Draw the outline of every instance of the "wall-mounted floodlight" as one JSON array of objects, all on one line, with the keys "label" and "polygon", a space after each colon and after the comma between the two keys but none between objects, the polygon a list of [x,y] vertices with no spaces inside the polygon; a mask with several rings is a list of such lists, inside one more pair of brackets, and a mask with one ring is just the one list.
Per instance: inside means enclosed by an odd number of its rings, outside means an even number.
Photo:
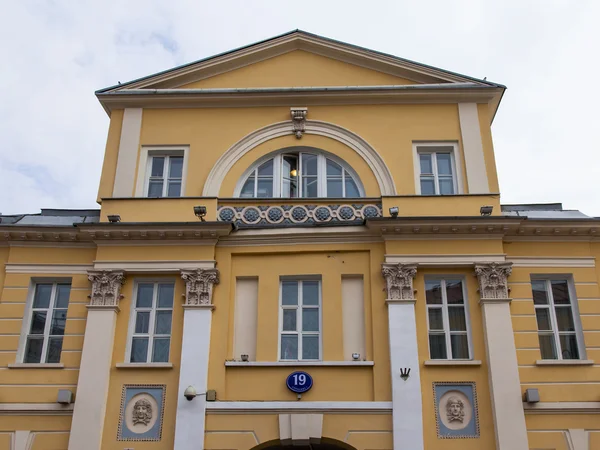
[{"label": "wall-mounted floodlight", "polygon": [[117,223],[121,221],[121,219],[120,215],[108,215],[107,217],[109,222],[112,223]]},{"label": "wall-mounted floodlight", "polygon": [[241,360],[244,362],[248,362],[249,360],[249,355],[247,354],[242,354],[241,356]]},{"label": "wall-mounted floodlight", "polygon": [[205,221],[204,217],[205,217],[207,213],[207,209],[206,206],[194,206],[193,211],[194,209],[194,213],[201,221]]},{"label": "wall-mounted floodlight", "polygon": [[395,218],[398,216],[399,212],[399,208],[396,206],[389,208],[389,212],[391,216],[391,217]]},{"label": "wall-mounted floodlight", "polygon": [[493,210],[493,206],[486,205],[488,206],[481,206],[480,211],[481,216],[489,216],[491,215]]},{"label": "wall-mounted floodlight", "polygon": [[360,358],[360,353],[352,353],[352,358],[354,361],[358,361]]}]

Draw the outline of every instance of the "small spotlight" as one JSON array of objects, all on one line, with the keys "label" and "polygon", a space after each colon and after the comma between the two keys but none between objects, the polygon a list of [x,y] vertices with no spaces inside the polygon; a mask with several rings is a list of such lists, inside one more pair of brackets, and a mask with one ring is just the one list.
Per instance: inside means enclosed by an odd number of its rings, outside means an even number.
[{"label": "small spotlight", "polygon": [[493,210],[493,206],[481,206],[480,211],[481,216],[487,216],[491,215]]},{"label": "small spotlight", "polygon": [[207,209],[206,206],[194,206],[193,211],[194,209],[194,213],[201,221],[205,221],[204,217],[205,217],[207,213]]},{"label": "small spotlight", "polygon": [[247,354],[242,354],[241,356],[241,360],[244,362],[248,362],[249,358],[249,355]]},{"label": "small spotlight", "polygon": [[354,361],[358,361],[360,358],[360,354],[358,353],[352,353],[352,358]]},{"label": "small spotlight", "polygon": [[112,223],[117,223],[121,221],[121,219],[120,215],[108,215],[107,217],[109,222]]},{"label": "small spotlight", "polygon": [[394,207],[390,207],[389,210],[390,215],[394,218],[396,218],[398,216],[399,212],[399,208],[396,206]]}]

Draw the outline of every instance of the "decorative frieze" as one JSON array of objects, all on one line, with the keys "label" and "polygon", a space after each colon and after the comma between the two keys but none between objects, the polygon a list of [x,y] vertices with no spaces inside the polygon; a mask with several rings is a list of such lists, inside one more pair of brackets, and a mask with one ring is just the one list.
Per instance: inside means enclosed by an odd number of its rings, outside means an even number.
[{"label": "decorative frieze", "polygon": [[181,273],[182,279],[186,282],[185,306],[212,306],[212,297],[213,285],[219,283],[219,273],[217,269],[196,269],[194,270],[182,270]]},{"label": "decorative frieze", "polygon": [[413,288],[413,279],[416,275],[417,270],[416,265],[392,264],[383,264],[382,273],[386,281],[387,297],[387,301],[415,301],[415,292]]},{"label": "decorative frieze", "polygon": [[307,108],[292,107],[290,111],[292,120],[293,127],[293,131],[297,139],[301,139],[305,131],[306,118],[307,114]]},{"label": "decorative frieze", "polygon": [[125,276],[123,271],[119,270],[102,270],[98,271],[88,271],[88,278],[92,283],[92,292],[90,296],[90,306],[98,306],[119,307],[119,300],[123,297],[121,294],[121,288],[125,281]]},{"label": "decorative frieze", "polygon": [[509,299],[508,284],[507,278],[512,273],[512,263],[492,263],[488,264],[475,264],[475,273],[478,278],[479,284],[479,288],[481,300],[504,300]]}]

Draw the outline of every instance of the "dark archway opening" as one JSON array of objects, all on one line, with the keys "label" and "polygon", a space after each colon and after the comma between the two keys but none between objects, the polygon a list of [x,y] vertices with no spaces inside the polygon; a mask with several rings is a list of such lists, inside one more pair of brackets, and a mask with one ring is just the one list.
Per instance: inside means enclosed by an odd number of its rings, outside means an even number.
[{"label": "dark archway opening", "polygon": [[356,450],[355,448],[343,442],[327,438],[322,438],[320,443],[311,443],[304,446],[300,446],[296,444],[292,445],[282,445],[279,440],[275,440],[267,442],[255,447],[251,450],[319,450]]}]

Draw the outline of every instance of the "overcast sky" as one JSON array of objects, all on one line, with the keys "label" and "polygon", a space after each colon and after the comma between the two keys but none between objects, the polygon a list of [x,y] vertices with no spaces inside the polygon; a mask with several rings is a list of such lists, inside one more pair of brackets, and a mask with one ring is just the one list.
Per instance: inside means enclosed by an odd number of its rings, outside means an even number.
[{"label": "overcast sky", "polygon": [[509,86],[492,127],[503,203],[562,202],[566,209],[578,209],[589,215],[600,216],[600,147],[597,133],[600,128],[600,90],[594,86],[600,69],[599,47],[600,43],[600,1],[505,0],[351,1],[218,0],[162,1],[156,0],[3,1],[0,47],[3,62],[0,69],[0,211],[4,213],[36,213],[41,208],[97,208],[96,197],[109,120],[94,95],[95,90],[268,38],[298,28],[317,34],[503,84]]}]

